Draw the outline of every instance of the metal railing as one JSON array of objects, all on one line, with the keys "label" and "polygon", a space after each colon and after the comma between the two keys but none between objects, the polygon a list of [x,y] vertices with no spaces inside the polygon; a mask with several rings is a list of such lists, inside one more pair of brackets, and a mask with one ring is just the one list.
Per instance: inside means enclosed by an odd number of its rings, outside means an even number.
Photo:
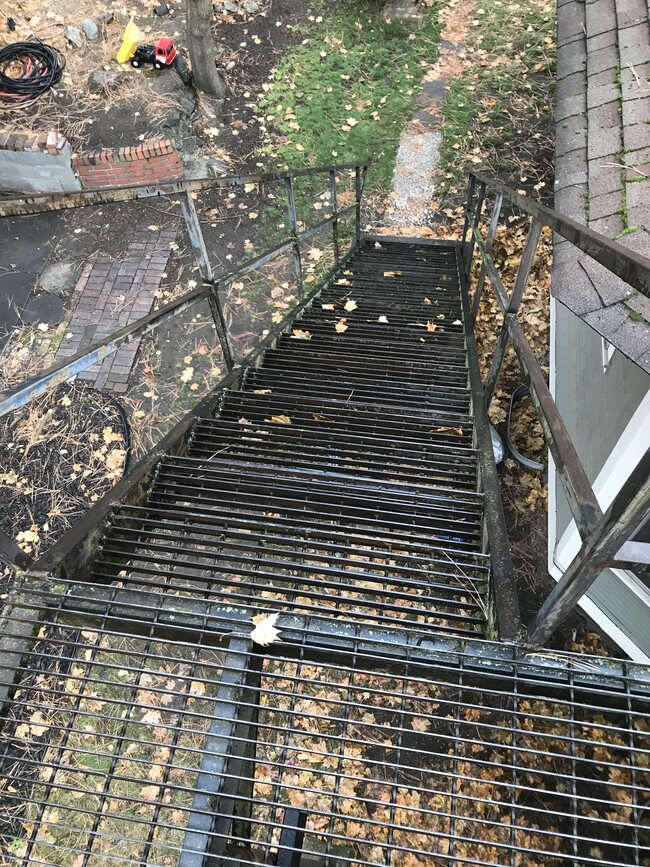
[{"label": "metal railing", "polygon": [[[298,313],[305,309],[338,268],[348,260],[358,246],[361,235],[361,201],[370,160],[361,163],[340,164],[296,170],[183,181],[152,186],[135,186],[61,194],[24,196],[3,200],[0,204],[0,218],[169,196],[180,197],[181,210],[201,277],[201,285],[109,335],[102,340],[0,394],[0,417],[11,413],[73,378],[133,340],[140,338],[203,300],[208,301],[227,372],[216,388],[197,403],[189,413],[94,507],[73,526],[44,556],[52,566],[68,551],[88,536],[95,540],[97,527],[115,503],[128,499],[131,492],[141,486],[157,460],[168,451],[182,449],[182,441],[195,421],[216,406],[224,390],[234,385],[249,367],[254,366]],[[286,193],[289,230],[287,239],[256,256],[239,268],[216,278],[210,262],[192,194],[213,189],[224,190],[272,183],[281,185]],[[292,255],[299,301],[239,364],[235,363],[224,314],[223,297],[225,289],[232,283],[288,252]],[[329,192],[329,216],[300,231],[294,180],[315,178],[325,175]],[[311,284],[311,291],[306,296],[302,250],[304,242],[325,230],[331,226],[332,268]],[[26,569],[33,561],[12,539],[0,530],[0,561]],[[338,196],[339,176],[348,172],[354,188],[354,203],[340,209]],[[347,216],[354,218],[354,229],[349,251],[342,251],[339,223]],[[82,551],[89,553],[87,538]]]},{"label": "metal railing", "polygon": [[[532,644],[543,644],[570,612],[603,570],[608,567],[628,568],[650,562],[650,545],[641,543],[629,544],[650,512],[650,447],[633,471],[608,510],[603,514],[591,484],[547,384],[545,375],[523,331],[518,316],[543,226],[547,226],[646,296],[650,298],[650,262],[647,258],[551,209],[520,195],[498,181],[470,172],[462,242],[465,276],[469,282],[475,249],[479,251],[480,267],[472,299],[472,316],[476,318],[487,276],[494,291],[503,319],[490,370],[484,385],[485,406],[489,410],[509,343],[511,344],[526,379],[545,439],[564,489],[582,542],[581,548],[529,626],[528,639]],[[505,198],[531,219],[512,292],[506,289],[491,254]],[[482,235],[480,223],[488,189],[495,193],[487,236]]]}]

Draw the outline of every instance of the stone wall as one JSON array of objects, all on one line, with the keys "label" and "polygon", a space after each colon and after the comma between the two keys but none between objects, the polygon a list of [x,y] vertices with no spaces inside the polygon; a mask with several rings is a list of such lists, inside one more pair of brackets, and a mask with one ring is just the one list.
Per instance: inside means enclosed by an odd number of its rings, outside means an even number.
[{"label": "stone wall", "polygon": [[70,148],[66,139],[54,132],[47,134],[31,135],[12,133],[0,133],[0,191],[13,193],[28,192],[43,192],[52,193],[71,192],[81,189],[81,184],[72,167]]}]

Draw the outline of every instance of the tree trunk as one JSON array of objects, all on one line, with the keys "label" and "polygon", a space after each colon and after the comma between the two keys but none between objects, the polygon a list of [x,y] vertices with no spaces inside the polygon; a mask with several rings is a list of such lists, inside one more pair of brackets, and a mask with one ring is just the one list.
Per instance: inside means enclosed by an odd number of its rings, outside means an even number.
[{"label": "tree trunk", "polygon": [[223,75],[215,66],[215,51],[211,34],[212,16],[212,0],[186,0],[188,46],[194,82],[197,89],[222,101],[226,94],[226,85]]}]

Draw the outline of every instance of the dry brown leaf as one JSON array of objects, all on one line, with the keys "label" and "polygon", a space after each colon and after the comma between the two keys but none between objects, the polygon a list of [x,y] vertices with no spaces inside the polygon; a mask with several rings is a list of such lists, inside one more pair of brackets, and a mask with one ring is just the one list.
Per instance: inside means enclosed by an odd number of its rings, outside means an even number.
[{"label": "dry brown leaf", "polygon": [[435,331],[437,327],[435,323],[431,321],[427,321],[426,325],[427,331],[431,332],[435,332]]},{"label": "dry brown leaf", "polygon": [[314,412],[313,411],[312,415],[315,420],[320,421],[335,421],[332,418],[320,413]]},{"label": "dry brown leaf", "polygon": [[270,422],[282,424],[291,424],[291,420],[289,416],[283,414],[279,415],[275,415],[270,418],[265,419],[266,422]]},{"label": "dry brown leaf", "polygon": [[338,321],[335,326],[335,330],[339,333],[342,333],[348,330],[348,325],[344,323],[346,323],[346,319],[343,318]]},{"label": "dry brown leaf", "polygon": [[141,719],[142,724],[157,726],[162,722],[162,718],[160,712],[154,709],[151,709],[145,713]]},{"label": "dry brown leaf", "polygon": [[191,695],[204,696],[206,692],[206,688],[205,684],[201,681],[192,681],[190,685],[189,691]]},{"label": "dry brown leaf", "polygon": [[351,281],[345,278],[339,278],[341,279],[337,280],[336,285],[351,286]]},{"label": "dry brown leaf", "polygon": [[383,274],[384,277],[387,277],[402,276],[402,272],[397,270],[395,271],[384,271]]},{"label": "dry brown leaf", "polygon": [[386,324],[388,323],[388,319],[387,318],[385,315],[381,315],[380,317],[379,315],[377,322],[380,323]]},{"label": "dry brown leaf", "polygon": [[335,309],[335,305],[331,303],[326,303],[321,305],[322,309],[325,310],[333,310]]},{"label": "dry brown leaf", "polygon": [[297,329],[293,329],[292,334],[289,336],[293,339],[306,340],[310,340],[312,336],[310,332],[306,330]]},{"label": "dry brown leaf", "polygon": [[260,394],[267,394],[272,393],[272,389],[255,389],[254,388],[253,393]]},{"label": "dry brown leaf", "polygon": [[431,430],[436,433],[441,432],[454,433],[460,436],[464,435],[463,434],[463,430],[461,428],[449,427],[442,427]]},{"label": "dry brown leaf", "polygon": [[423,301],[423,305],[431,305],[432,303],[432,301],[427,297],[425,297]]},{"label": "dry brown leaf", "polygon": [[352,299],[350,299],[345,303],[344,308],[347,312],[351,312],[357,309],[357,302]]},{"label": "dry brown leaf", "polygon": [[323,251],[315,247],[309,249],[307,253],[308,257],[311,261],[318,262],[323,256]]},{"label": "dry brown leaf", "polygon": [[158,800],[157,799],[160,791],[160,787],[156,785],[149,785],[141,788],[140,792],[140,796],[143,800],[152,801]]}]

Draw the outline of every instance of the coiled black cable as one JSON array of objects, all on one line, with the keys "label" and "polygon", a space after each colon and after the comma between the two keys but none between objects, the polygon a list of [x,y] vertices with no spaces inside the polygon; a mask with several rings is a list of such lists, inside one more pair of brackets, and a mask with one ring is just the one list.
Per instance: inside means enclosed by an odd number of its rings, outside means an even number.
[{"label": "coiled black cable", "polygon": [[36,99],[60,80],[65,66],[65,58],[59,50],[38,41],[12,43],[0,49],[0,101],[18,103]]}]

